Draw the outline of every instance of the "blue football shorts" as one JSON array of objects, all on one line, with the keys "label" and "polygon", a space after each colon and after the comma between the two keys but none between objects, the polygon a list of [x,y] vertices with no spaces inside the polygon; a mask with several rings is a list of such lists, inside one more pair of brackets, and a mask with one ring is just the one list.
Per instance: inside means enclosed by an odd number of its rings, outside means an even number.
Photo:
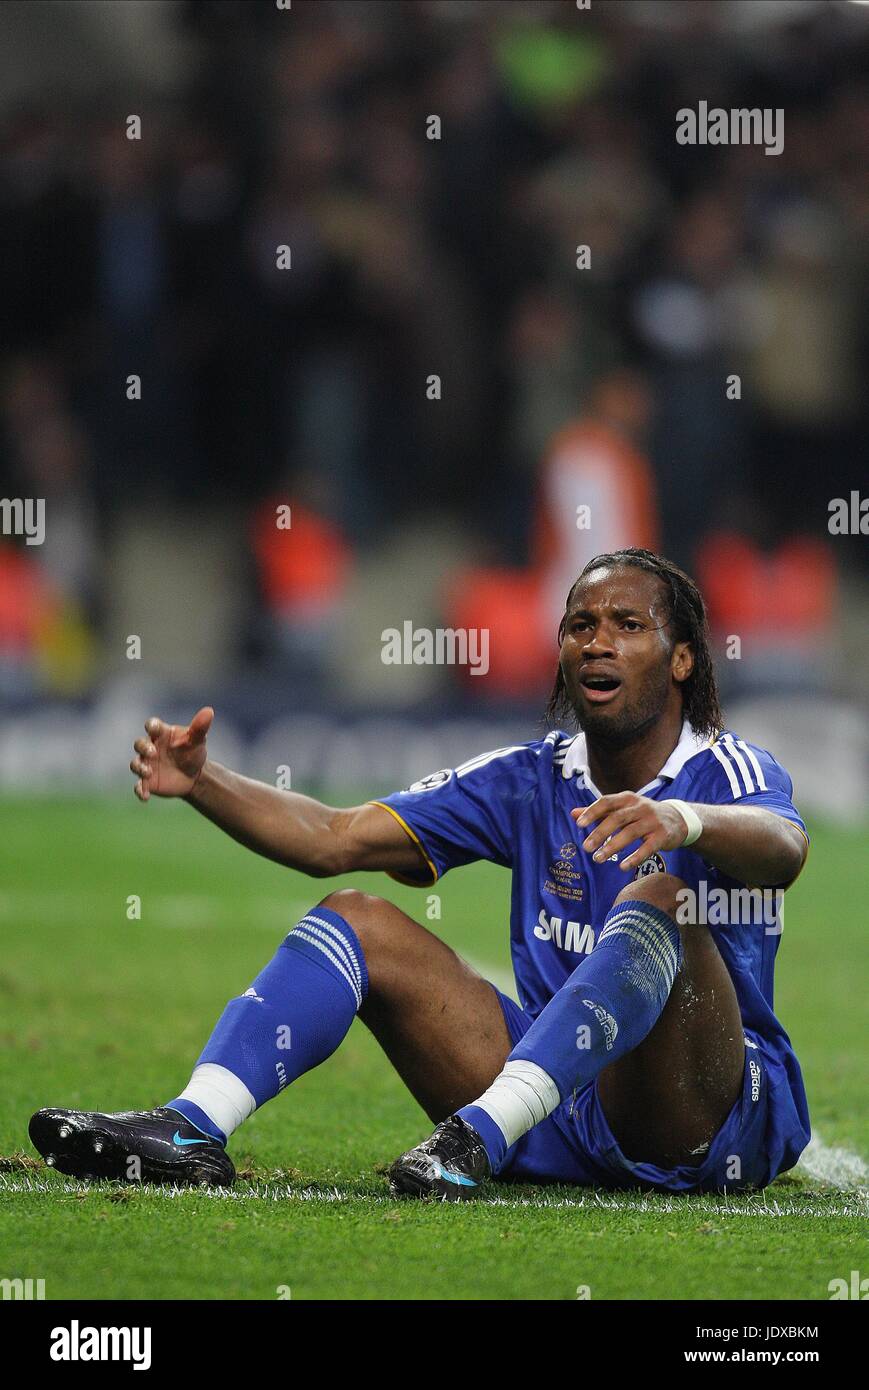
[{"label": "blue football shorts", "polygon": [[[799,1119],[784,1065],[755,1033],[745,1030],[746,1052],[742,1091],[723,1124],[696,1166],[682,1165],[668,1169],[626,1158],[609,1127],[593,1080],[584,1086],[510,1148],[497,1177],[509,1181],[556,1182],[614,1188],[637,1188],[670,1192],[735,1191],[766,1186],[780,1171],[792,1166],[809,1137]],[[493,986],[498,996],[513,1046],[522,1038],[534,1021],[516,1002]]]}]

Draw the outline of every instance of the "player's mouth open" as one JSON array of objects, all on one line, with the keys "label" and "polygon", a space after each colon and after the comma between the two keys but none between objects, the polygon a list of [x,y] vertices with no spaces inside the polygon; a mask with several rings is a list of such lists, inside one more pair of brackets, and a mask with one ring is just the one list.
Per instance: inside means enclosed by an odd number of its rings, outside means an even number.
[{"label": "player's mouth open", "polygon": [[581,677],[580,683],[586,699],[594,703],[604,703],[614,699],[621,686],[621,682],[618,678],[610,676],[589,674]]}]

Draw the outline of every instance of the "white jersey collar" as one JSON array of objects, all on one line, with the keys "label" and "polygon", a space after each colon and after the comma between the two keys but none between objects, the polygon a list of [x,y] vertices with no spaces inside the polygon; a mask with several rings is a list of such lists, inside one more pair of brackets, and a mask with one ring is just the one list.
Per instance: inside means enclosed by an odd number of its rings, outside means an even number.
[{"label": "white jersey collar", "polygon": [[[683,724],[679,740],[655,778],[640,791],[644,792],[661,780],[673,780],[682,769],[686,762],[710,745],[710,740],[698,734],[686,720]],[[579,732],[567,749],[562,768],[563,777],[581,776],[589,789],[597,792],[590,778],[585,733]]]}]

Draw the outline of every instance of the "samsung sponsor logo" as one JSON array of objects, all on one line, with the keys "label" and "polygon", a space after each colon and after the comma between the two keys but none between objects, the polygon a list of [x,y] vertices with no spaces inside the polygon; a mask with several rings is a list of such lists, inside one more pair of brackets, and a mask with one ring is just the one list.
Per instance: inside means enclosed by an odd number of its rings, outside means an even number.
[{"label": "samsung sponsor logo", "polygon": [[553,941],[558,948],[578,954],[589,954],[595,946],[595,934],[592,925],[568,920],[565,924],[562,919],[556,916],[548,916],[545,910],[541,909],[537,923],[533,930],[534,937],[542,941]]}]

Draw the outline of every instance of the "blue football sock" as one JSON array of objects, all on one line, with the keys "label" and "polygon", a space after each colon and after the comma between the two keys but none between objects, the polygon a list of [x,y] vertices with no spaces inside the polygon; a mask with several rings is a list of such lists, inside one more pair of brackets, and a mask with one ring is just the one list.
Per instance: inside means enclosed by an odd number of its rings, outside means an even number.
[{"label": "blue football sock", "polygon": [[555,994],[510,1054],[507,1068],[479,1100],[457,1112],[481,1134],[494,1172],[498,1171],[509,1147],[542,1117],[535,1105],[534,1076],[517,1079],[510,1076],[509,1062],[530,1061],[544,1074],[535,1091],[546,1099],[542,1113],[550,1113],[556,1102],[553,1090],[544,1091],[550,1077],[562,1102],[578,1089],[595,1078],[602,1068],[634,1049],[645,1038],[661,1014],[682,961],[683,947],[674,918],[660,908],[638,900],[617,904],[608,914],[596,947]]},{"label": "blue football sock", "polygon": [[367,994],[368,978],[362,947],[352,927],[340,914],[320,905],[311,910],[286,937],[274,957],[244,994],[229,1001],[198,1061],[190,1085],[167,1105],[222,1142],[252,1112],[305,1072],[327,1059],[342,1041]]}]

